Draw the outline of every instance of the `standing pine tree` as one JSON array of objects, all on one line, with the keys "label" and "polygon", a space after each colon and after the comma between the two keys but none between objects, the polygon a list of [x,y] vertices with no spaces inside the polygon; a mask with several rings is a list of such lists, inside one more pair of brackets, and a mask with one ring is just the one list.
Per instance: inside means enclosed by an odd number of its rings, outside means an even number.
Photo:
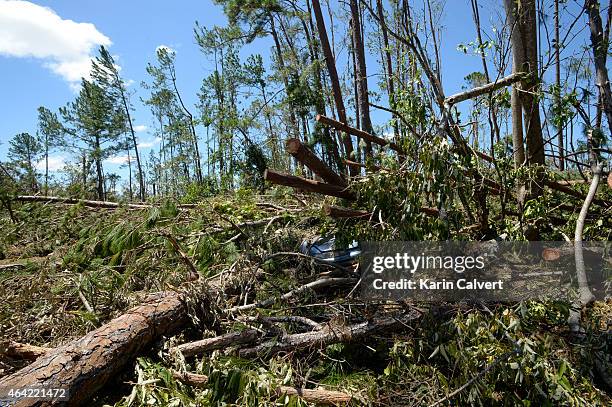
[{"label": "standing pine tree", "polygon": [[144,177],[131,113],[132,107],[129,101],[129,96],[125,82],[120,76],[118,67],[111,55],[105,47],[101,46],[99,50],[99,55],[92,63],[92,70],[91,74],[93,79],[99,86],[103,88],[107,96],[113,104],[115,110],[121,110],[126,120],[126,127],[131,137],[131,143],[134,150],[138,174],[139,190],[140,199],[144,201],[145,197],[145,190]]},{"label": "standing pine tree", "polygon": [[[65,132],[73,137],[71,146],[82,151],[85,164],[89,157],[95,165],[96,181],[96,191],[97,199],[105,200],[103,160],[114,154],[121,145],[118,140],[125,127],[125,116],[122,111],[118,111],[112,97],[108,96],[104,88],[93,82],[83,79],[81,89],[75,101],[60,109],[60,113],[65,121],[64,128]],[[87,165],[83,165],[83,176],[88,169]]]},{"label": "standing pine tree", "polygon": [[63,131],[62,126],[56,114],[43,106],[38,107],[38,116],[39,138],[42,145],[45,163],[44,188],[44,194],[48,196],[49,166],[49,153],[53,148],[61,146],[63,142]]},{"label": "standing pine tree", "polygon": [[38,192],[39,189],[35,167],[35,164],[38,160],[42,151],[42,147],[37,138],[27,133],[19,133],[12,138],[9,142],[8,156],[20,177],[27,190],[31,192]]}]

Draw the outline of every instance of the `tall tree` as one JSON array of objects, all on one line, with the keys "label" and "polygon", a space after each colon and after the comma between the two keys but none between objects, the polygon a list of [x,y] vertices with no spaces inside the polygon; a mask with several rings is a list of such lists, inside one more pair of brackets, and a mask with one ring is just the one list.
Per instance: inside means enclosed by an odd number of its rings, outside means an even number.
[{"label": "tall tree", "polygon": [[[373,129],[370,114],[369,98],[368,89],[364,42],[363,27],[361,19],[361,11],[359,6],[357,0],[350,0],[351,17],[353,24],[352,34],[355,59],[355,80],[357,83],[357,92],[361,129],[371,134],[373,133]],[[370,142],[366,142],[366,151],[367,155],[372,156],[372,146]]]},{"label": "tall tree", "polygon": [[19,133],[12,138],[9,142],[8,156],[12,163],[20,174],[25,184],[30,192],[38,192],[39,188],[37,178],[35,166],[42,152],[42,146],[37,138],[27,133]]},{"label": "tall tree", "polygon": [[61,146],[63,142],[63,131],[62,126],[58,118],[57,114],[42,106],[38,107],[38,121],[39,135],[44,151],[45,168],[44,183],[44,194],[48,196],[49,172],[49,153],[53,148]]},{"label": "tall tree", "polygon": [[118,151],[121,147],[121,143],[118,143],[119,136],[123,133],[126,119],[124,113],[116,110],[116,105],[101,86],[93,82],[83,79],[81,89],[75,100],[59,110],[64,122],[64,131],[74,137],[72,146],[82,150],[83,166],[83,174],[85,178],[88,169],[87,162],[91,159],[95,165],[96,181],[96,195],[99,200],[105,200],[103,161]]},{"label": "tall tree", "polygon": [[596,75],[596,85],[599,91],[601,103],[598,108],[602,110],[606,116],[608,123],[608,127],[612,132],[612,93],[606,63],[609,50],[610,34],[609,29],[612,18],[612,3],[608,7],[608,16],[607,29],[604,30],[600,13],[600,8],[599,1],[595,0],[585,0],[585,7],[589,20],[590,35],[591,39]]},{"label": "tall tree", "polygon": [[112,56],[104,46],[100,46],[99,54],[92,63],[92,69],[91,74],[92,78],[97,84],[103,88],[107,96],[113,102],[115,110],[121,110],[126,120],[126,126],[131,136],[131,142],[135,155],[137,167],[139,184],[139,195],[141,200],[144,201],[146,191],[140,156],[131,113],[132,107],[130,104],[127,89],[125,82],[119,73],[119,68]]},{"label": "tall tree", "polygon": [[[531,165],[545,165],[544,145],[539,111],[538,94],[540,90],[540,81],[538,67],[536,12],[536,0],[525,0],[518,2],[511,0],[505,0],[506,12],[511,31],[511,36],[513,59],[513,72],[522,72],[525,76],[520,82],[520,90],[514,85],[512,107],[513,113],[513,134],[514,148],[519,152],[523,141],[523,128],[525,133],[526,147],[526,164]],[[542,180],[539,179],[529,185],[528,192],[530,196],[538,196],[541,192]],[[519,161],[521,157],[517,154],[514,161],[518,165],[523,165]],[[519,201],[522,201],[524,197],[519,196]],[[538,179],[544,175],[541,171]]]},{"label": "tall tree", "polygon": [[[337,112],[339,120],[343,123],[347,123],[346,110],[344,104],[340,83],[337,72],[335,59],[331,47],[327,34],[325,23],[319,0],[311,0],[312,7],[319,35],[320,42],[327,67]],[[345,148],[345,152],[348,158],[353,158],[353,146],[350,135],[345,133],[343,136],[343,143]],[[348,170],[353,177],[358,174],[358,170],[351,166]]]}]

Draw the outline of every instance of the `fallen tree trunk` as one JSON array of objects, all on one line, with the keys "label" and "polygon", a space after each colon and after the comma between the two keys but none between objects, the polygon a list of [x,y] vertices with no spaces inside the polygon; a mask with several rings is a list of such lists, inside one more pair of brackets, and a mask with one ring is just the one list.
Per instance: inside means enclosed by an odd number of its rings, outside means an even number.
[{"label": "fallen tree trunk", "polygon": [[186,357],[197,355],[213,350],[225,348],[225,347],[240,344],[245,344],[256,341],[259,336],[259,332],[253,329],[248,329],[240,332],[233,332],[215,337],[178,345],[173,350],[180,352]]},{"label": "fallen tree trunk", "polygon": [[287,152],[297,160],[305,165],[316,174],[320,176],[325,182],[345,187],[346,183],[344,179],[330,168],[306,146],[299,139],[288,139],[285,144]]},{"label": "fallen tree trunk", "polygon": [[47,196],[17,196],[12,198],[13,200],[23,202],[48,202],[66,204],[82,204],[87,207],[100,208],[116,209],[121,207],[125,207],[133,209],[143,209],[150,208],[150,205],[140,204],[131,204],[127,203],[125,204],[107,201],[98,201],[70,198]]},{"label": "fallen tree trunk", "polygon": [[348,125],[330,118],[321,115],[317,115],[315,120],[326,126],[332,127],[339,131],[342,131],[362,139],[368,142],[374,143],[383,146],[388,146],[393,150],[405,156],[405,153],[401,147],[395,143],[389,141],[380,137],[371,134],[359,129],[349,126]]},{"label": "fallen tree trunk", "polygon": [[329,324],[320,330],[289,335],[281,338],[274,338],[254,347],[242,349],[238,353],[240,357],[248,358],[260,356],[270,356],[282,352],[288,352],[297,351],[314,347],[323,347],[334,343],[347,342],[363,338],[374,333],[388,330],[403,325],[408,322],[419,318],[421,313],[414,311],[397,319],[392,317],[368,321],[352,325],[339,325]]},{"label": "fallen tree trunk", "polygon": [[[148,348],[153,341],[160,336],[172,334],[189,321],[183,294],[176,292],[162,292],[151,296],[147,302],[132,309],[79,339],[52,350],[28,366],[0,380],[0,389],[41,387],[48,388],[61,388],[67,390],[68,398],[65,403],[70,406],[82,405],[113,377],[121,371],[129,361],[143,350]],[[15,406],[32,406],[41,404],[39,399],[20,399]]]},{"label": "fallen tree trunk", "polygon": [[276,390],[277,395],[280,397],[284,395],[294,396],[298,396],[307,402],[322,405],[340,405],[348,403],[352,400],[352,396],[346,393],[321,389],[306,389],[287,386],[279,386]]},{"label": "fallen tree trunk", "polygon": [[264,179],[275,184],[287,186],[300,189],[305,191],[314,192],[322,194],[351,200],[355,199],[354,195],[349,191],[343,187],[337,185],[325,183],[296,176],[280,173],[270,169],[266,169],[264,173]]}]

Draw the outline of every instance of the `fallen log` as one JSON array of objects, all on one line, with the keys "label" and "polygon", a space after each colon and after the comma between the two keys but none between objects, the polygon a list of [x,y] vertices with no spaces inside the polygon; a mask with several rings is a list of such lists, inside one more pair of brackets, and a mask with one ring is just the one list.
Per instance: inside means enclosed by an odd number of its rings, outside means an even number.
[{"label": "fallen log", "polygon": [[20,343],[13,341],[9,341],[0,345],[0,355],[8,356],[14,359],[23,360],[33,361],[44,355],[51,350],[50,348],[42,347],[28,344]]},{"label": "fallen log", "polygon": [[254,347],[241,349],[238,353],[240,357],[249,358],[261,356],[271,356],[281,352],[289,352],[302,350],[315,347],[323,347],[334,343],[354,341],[368,336],[377,332],[386,331],[405,324],[420,317],[420,313],[415,311],[398,318],[390,317],[372,320],[352,325],[334,324],[329,324],[325,326],[321,330],[289,335],[279,338],[273,338]]},{"label": "fallen log", "polygon": [[377,144],[381,146],[387,146],[400,154],[405,155],[405,153],[401,147],[395,143],[382,138],[371,134],[359,129],[349,126],[343,123],[319,114],[316,117],[316,121],[324,125],[335,128],[336,130],[345,132],[369,142]]},{"label": "fallen log", "polygon": [[298,139],[293,138],[287,140],[285,144],[287,152],[297,160],[305,165],[316,174],[320,176],[325,182],[345,187],[347,185],[344,179],[330,168],[306,146]]},{"label": "fallen log", "polygon": [[[124,314],[114,319],[77,340],[54,349],[19,371],[0,379],[0,389],[21,388],[61,388],[67,391],[68,397],[64,404],[71,406],[83,405],[89,399],[112,378],[116,376],[135,356],[148,347],[160,336],[172,334],[189,321],[183,294],[171,291],[154,294],[143,304],[131,309]],[[40,399],[19,399],[15,406],[29,406],[40,405]]]},{"label": "fallen log", "polygon": [[348,403],[352,400],[352,396],[343,392],[320,389],[306,389],[287,386],[279,386],[276,390],[277,395],[281,397],[285,395],[294,396],[298,396],[307,402],[319,405],[340,405]]},{"label": "fallen log", "polygon": [[225,348],[225,347],[240,344],[246,344],[256,341],[259,336],[259,332],[253,329],[248,329],[240,332],[232,332],[227,334],[179,345],[173,348],[173,351],[177,351],[181,353],[186,357],[202,354],[209,351]]},{"label": "fallen log", "polygon": [[77,204],[81,204],[87,207],[100,208],[116,209],[121,207],[125,207],[133,209],[146,209],[151,207],[151,205],[141,204],[120,203],[107,201],[97,201],[80,199],[48,196],[24,196],[22,195],[11,198],[15,201],[26,202],[48,202],[73,205]]},{"label": "fallen log", "polygon": [[280,173],[270,169],[266,169],[264,173],[264,179],[274,184],[288,186],[306,191],[319,193],[325,195],[333,196],[346,199],[352,200],[356,199],[354,195],[344,187],[336,185],[308,179],[296,176]]}]

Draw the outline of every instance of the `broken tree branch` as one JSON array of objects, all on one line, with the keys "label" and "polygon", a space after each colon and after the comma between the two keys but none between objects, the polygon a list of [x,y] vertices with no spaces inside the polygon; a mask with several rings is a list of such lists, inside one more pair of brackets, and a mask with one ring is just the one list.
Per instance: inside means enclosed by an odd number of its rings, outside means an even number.
[{"label": "broken tree branch", "polygon": [[259,332],[253,329],[248,329],[243,331],[230,333],[211,338],[208,338],[193,342],[185,343],[172,348],[172,351],[180,352],[186,357],[202,354],[214,350],[240,344],[244,344],[256,341],[259,336]]},{"label": "broken tree branch", "polygon": [[264,173],[264,179],[275,184],[287,186],[300,189],[306,191],[319,193],[324,195],[328,195],[346,199],[353,200],[354,196],[351,192],[340,186],[317,181],[291,175],[280,173],[270,169],[266,169]]},{"label": "broken tree branch", "polygon": [[48,202],[74,205],[75,204],[81,204],[87,207],[115,209],[122,207],[126,207],[132,209],[146,209],[152,207],[149,205],[137,204],[121,203],[105,201],[98,201],[79,199],[48,196],[22,196],[14,196],[11,200],[23,202]]},{"label": "broken tree branch", "polygon": [[0,345],[0,355],[4,355],[10,357],[14,359],[23,360],[33,361],[44,355],[52,349],[28,344],[19,343],[14,341],[9,341]]},{"label": "broken tree branch", "polygon": [[274,338],[254,347],[239,350],[239,356],[246,358],[261,356],[270,356],[282,352],[286,352],[297,351],[314,347],[323,347],[334,343],[354,341],[365,337],[374,333],[388,330],[405,324],[420,317],[420,313],[413,310],[410,313],[397,318],[393,317],[382,318],[359,323],[353,325],[335,324],[328,324],[318,331],[313,331],[289,335],[281,338]]},{"label": "broken tree branch", "polygon": [[493,92],[501,88],[512,84],[521,80],[525,76],[521,73],[514,73],[510,75],[493,82],[462,92],[450,96],[445,99],[444,103],[450,105],[456,104],[466,100],[471,99],[484,94]]},{"label": "broken tree branch", "polygon": [[348,125],[322,115],[317,115],[315,120],[324,125],[332,127],[339,131],[342,131],[362,139],[382,146],[388,146],[393,150],[405,156],[405,153],[401,147],[394,143],[356,128],[349,126]]},{"label": "broken tree branch", "polygon": [[316,174],[320,176],[325,182],[345,187],[346,183],[344,179],[330,168],[306,146],[299,139],[288,139],[285,144],[287,152],[297,160],[305,165]]}]

